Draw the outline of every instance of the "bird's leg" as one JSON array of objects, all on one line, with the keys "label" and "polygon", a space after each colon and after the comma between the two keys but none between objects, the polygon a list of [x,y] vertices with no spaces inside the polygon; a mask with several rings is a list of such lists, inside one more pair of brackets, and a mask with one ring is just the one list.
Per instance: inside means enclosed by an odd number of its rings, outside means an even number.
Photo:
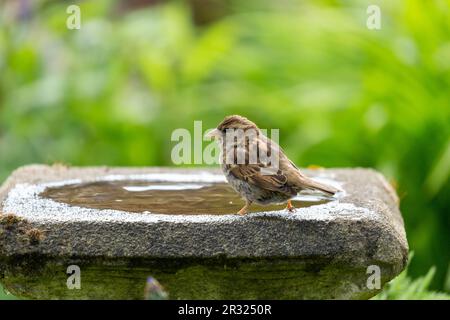
[{"label": "bird's leg", "polygon": [[291,200],[289,200],[287,201],[287,205],[286,209],[290,212],[294,212],[295,211],[295,207],[292,205]]},{"label": "bird's leg", "polygon": [[238,214],[241,215],[245,215],[247,213],[248,209],[250,206],[252,202],[247,200],[246,199],[246,203],[243,208],[238,211]]}]

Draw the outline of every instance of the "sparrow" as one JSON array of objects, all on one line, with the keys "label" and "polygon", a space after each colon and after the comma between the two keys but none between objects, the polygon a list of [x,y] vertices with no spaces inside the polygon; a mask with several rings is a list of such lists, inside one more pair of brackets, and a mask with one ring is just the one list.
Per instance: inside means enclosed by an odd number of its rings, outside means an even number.
[{"label": "sparrow", "polygon": [[232,115],[224,118],[217,127],[206,134],[205,138],[215,140],[219,145],[221,152],[219,159],[220,164],[227,181],[235,191],[239,193],[245,201],[245,205],[237,214],[245,215],[252,203],[263,205],[274,203],[287,203],[287,208],[291,213],[295,210],[290,200],[303,190],[317,190],[330,196],[336,194],[339,190],[333,187],[315,181],[303,174],[298,168],[285,154],[281,147],[262,133],[255,123],[244,117],[237,115]]}]

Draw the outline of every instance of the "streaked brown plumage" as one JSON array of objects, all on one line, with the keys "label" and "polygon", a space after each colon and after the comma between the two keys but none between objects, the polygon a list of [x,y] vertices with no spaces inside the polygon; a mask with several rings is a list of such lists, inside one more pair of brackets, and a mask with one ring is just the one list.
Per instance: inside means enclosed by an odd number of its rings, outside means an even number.
[{"label": "streaked brown plumage", "polygon": [[[277,144],[263,134],[256,124],[244,117],[237,115],[228,116],[213,130],[206,135],[209,137],[217,139],[222,151],[221,159],[221,167],[228,182],[246,201],[245,206],[237,213],[245,214],[252,203],[264,204],[288,202],[287,210],[293,211],[290,199],[296,196],[299,191],[306,189],[318,190],[329,195],[333,195],[338,191],[336,188],[319,183],[305,176],[285,154]],[[232,134],[236,135],[230,138]]]}]

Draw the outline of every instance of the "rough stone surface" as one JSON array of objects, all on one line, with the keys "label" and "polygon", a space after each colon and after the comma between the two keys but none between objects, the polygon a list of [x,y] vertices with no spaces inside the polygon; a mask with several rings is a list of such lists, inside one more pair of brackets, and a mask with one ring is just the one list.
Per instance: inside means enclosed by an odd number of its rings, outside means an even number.
[{"label": "rough stone surface", "polygon": [[[311,176],[318,176],[338,181],[346,194],[337,201],[299,209],[294,214],[284,210],[249,214],[243,217],[235,215],[182,215],[142,214],[72,207],[36,196],[37,190],[43,190],[47,184],[70,180],[89,181],[112,177],[168,174],[218,176],[219,170],[158,168],[72,168],[59,165],[55,166],[32,165],[16,170],[0,189],[0,212],[25,219],[12,225],[0,225],[0,274],[1,280],[11,292],[30,298],[139,298],[147,275],[155,275],[168,290],[171,298],[233,298],[268,299],[329,298],[362,299],[371,297],[380,290],[367,288],[367,266],[374,265],[380,266],[382,284],[395,277],[406,266],[408,247],[396,193],[380,173],[369,169],[333,169],[304,171]],[[85,272],[83,290],[69,290],[65,289],[64,267],[71,263],[78,263]],[[30,229],[42,231],[42,238],[33,239]]]}]

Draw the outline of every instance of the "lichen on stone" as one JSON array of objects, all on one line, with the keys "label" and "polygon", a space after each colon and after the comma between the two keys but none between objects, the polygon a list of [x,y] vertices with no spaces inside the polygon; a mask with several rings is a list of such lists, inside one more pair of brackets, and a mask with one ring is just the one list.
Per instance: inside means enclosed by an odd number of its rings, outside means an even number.
[{"label": "lichen on stone", "polygon": [[23,220],[24,219],[12,213],[9,213],[5,214],[0,214],[0,225],[2,225],[6,227],[4,228],[11,228]]},{"label": "lichen on stone", "polygon": [[25,231],[25,233],[28,237],[30,242],[30,244],[37,244],[43,240],[44,238],[44,234],[40,229],[34,228],[32,228]]}]

